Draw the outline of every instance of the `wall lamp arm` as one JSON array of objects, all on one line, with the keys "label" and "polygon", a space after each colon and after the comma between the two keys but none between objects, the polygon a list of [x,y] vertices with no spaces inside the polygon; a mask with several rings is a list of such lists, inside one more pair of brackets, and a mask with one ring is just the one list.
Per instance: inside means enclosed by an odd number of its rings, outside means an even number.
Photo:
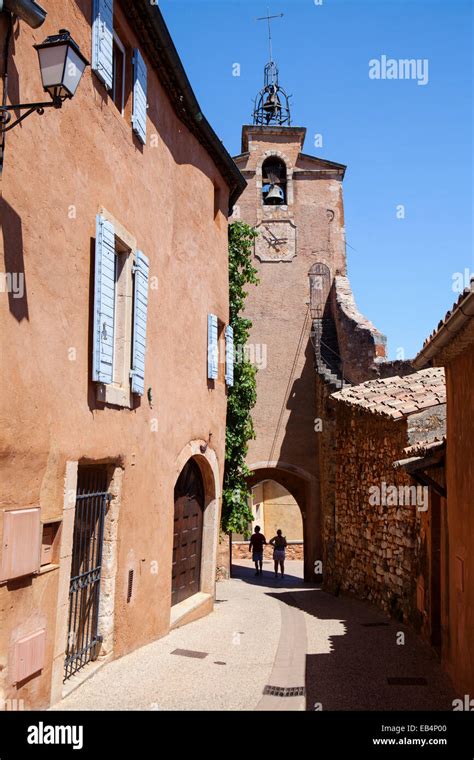
[{"label": "wall lamp arm", "polygon": [[[0,106],[0,127],[2,132],[6,132],[12,129],[20,123],[30,115],[36,112],[39,115],[43,115],[44,109],[52,107],[57,108],[61,108],[65,98],[63,98],[59,97],[54,97],[52,101],[37,103],[10,105],[12,106]],[[18,110],[26,110],[26,112],[12,123],[10,125],[11,117],[10,111],[16,111]]]}]

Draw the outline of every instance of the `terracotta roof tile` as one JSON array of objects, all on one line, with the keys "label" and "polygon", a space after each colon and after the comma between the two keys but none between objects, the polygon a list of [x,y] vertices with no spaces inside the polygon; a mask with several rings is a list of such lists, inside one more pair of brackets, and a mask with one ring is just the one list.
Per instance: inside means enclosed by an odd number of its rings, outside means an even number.
[{"label": "terracotta roof tile", "polygon": [[446,445],[446,436],[438,436],[433,439],[420,441],[410,446],[406,447],[403,451],[404,454],[408,456],[417,455],[422,455],[430,451],[441,449]]},{"label": "terracotta roof tile", "polygon": [[446,403],[445,373],[443,368],[428,368],[404,377],[396,376],[389,378],[371,380],[356,386],[352,386],[336,393],[332,394],[332,398],[343,403],[355,406],[396,419],[401,418],[428,408],[441,405]]}]

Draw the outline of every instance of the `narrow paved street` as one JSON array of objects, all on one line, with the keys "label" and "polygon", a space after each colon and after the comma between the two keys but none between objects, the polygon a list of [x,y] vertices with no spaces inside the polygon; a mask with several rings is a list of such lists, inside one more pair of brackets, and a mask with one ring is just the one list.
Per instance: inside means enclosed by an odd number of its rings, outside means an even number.
[{"label": "narrow paved street", "polygon": [[[433,653],[408,628],[386,618],[370,604],[344,597],[334,597],[302,582],[302,562],[287,562],[287,575],[283,581],[273,577],[272,563],[266,561],[263,578],[256,578],[250,562],[242,561],[235,569],[235,578],[217,585],[217,601],[214,613],[100,669],[79,688],[55,706],[55,710],[200,710],[392,710],[451,710],[454,694]],[[306,696],[281,697],[263,693],[266,687],[305,687]],[[388,679],[426,679],[418,684],[389,684]],[[405,645],[396,644],[400,632],[405,633]]]}]

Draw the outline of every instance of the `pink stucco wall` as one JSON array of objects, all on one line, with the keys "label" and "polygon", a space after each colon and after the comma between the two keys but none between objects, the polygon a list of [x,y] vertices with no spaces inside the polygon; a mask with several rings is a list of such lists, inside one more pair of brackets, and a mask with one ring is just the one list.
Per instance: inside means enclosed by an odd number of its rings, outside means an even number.
[{"label": "pink stucco wall", "polygon": [[[42,117],[34,115],[9,134],[0,198],[0,270],[24,273],[26,291],[22,300],[0,293],[1,374],[0,379],[0,508],[41,506],[43,522],[61,517],[66,460],[110,461],[123,464],[124,474],[120,516],[116,602],[115,655],[121,655],[167,632],[169,625],[174,486],[178,456],[189,441],[211,437],[223,478],[226,389],[221,381],[212,388],[207,383],[207,316],[210,311],[228,324],[227,220],[229,190],[205,149],[178,119],[152,67],[148,64],[148,145],[142,146],[131,132],[131,87],[123,118],[89,67],[74,99],[58,111],[51,109]],[[153,409],[144,396],[133,411],[97,404],[91,379],[94,218],[103,206],[134,236],[150,262],[150,277],[159,287],[150,289],[145,384],[153,390]],[[91,61],[91,0],[49,0],[46,24],[35,32],[22,23],[17,25],[10,67],[10,99],[34,102],[42,97],[37,55],[32,45],[65,26]],[[58,575],[53,573],[0,587],[0,652],[3,663],[13,635],[35,618],[47,627],[47,663],[52,655]],[[50,666],[17,693],[4,681],[6,695],[24,698],[29,706],[41,707],[49,703]],[[134,603],[126,605],[124,572],[131,554],[142,566],[135,580]],[[118,8],[118,24],[130,50],[141,44]],[[220,188],[221,212],[214,218],[214,185]],[[158,562],[158,574],[148,571],[152,561]]]},{"label": "pink stucco wall", "polygon": [[447,521],[449,548],[449,571],[448,622],[447,639],[444,651],[447,668],[460,695],[469,694],[472,699],[474,693],[474,556],[472,550],[474,543],[474,521],[472,484],[474,480],[474,466],[472,454],[474,443],[473,439],[474,399],[472,392],[472,379],[474,375],[474,352],[471,344],[462,353],[446,365],[447,391],[447,443],[446,466],[448,500]]}]

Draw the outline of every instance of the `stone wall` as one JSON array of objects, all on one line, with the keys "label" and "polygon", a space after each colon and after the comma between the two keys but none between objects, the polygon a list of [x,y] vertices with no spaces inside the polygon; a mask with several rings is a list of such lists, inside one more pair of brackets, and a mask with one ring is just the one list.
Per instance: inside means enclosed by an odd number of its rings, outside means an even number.
[{"label": "stone wall", "polygon": [[406,621],[416,622],[416,581],[418,561],[420,514],[416,506],[370,504],[374,497],[370,487],[397,486],[413,486],[413,482],[404,471],[393,469],[393,462],[403,457],[403,450],[407,443],[406,422],[393,420],[337,403],[336,410],[337,431],[336,435],[335,490],[336,488],[334,565],[328,564],[326,582],[343,591],[353,593],[374,603],[387,612]]},{"label": "stone wall", "polygon": [[386,355],[387,351],[387,341],[385,336],[359,311],[354,298],[349,279],[344,276],[336,276],[331,290],[329,303],[330,311],[335,322],[344,378],[355,385],[378,377],[385,378],[397,375],[402,376],[415,372],[410,360],[388,360]]},{"label": "stone wall", "polygon": [[220,533],[217,552],[217,557],[216,580],[220,581],[228,579],[230,576],[230,540],[228,534]]},{"label": "stone wall", "polygon": [[[232,557],[233,561],[241,559],[251,559],[252,555],[248,548],[250,543],[247,540],[246,542],[232,543]],[[288,545],[286,549],[286,559],[291,560],[298,560],[303,561],[304,557],[304,546],[302,542],[295,542]],[[267,544],[264,548],[264,560],[273,560],[273,547]]]},{"label": "stone wall", "polygon": [[376,358],[384,358],[386,354],[386,338],[373,324],[360,313],[356,305],[348,277],[337,276],[334,281],[334,285],[331,292],[331,301],[332,311],[336,324],[340,355],[343,360],[343,373],[346,379],[355,384],[363,382],[368,379],[368,368],[372,366]]},{"label": "stone wall", "polygon": [[316,374],[316,399],[318,419],[320,420],[320,431],[318,435],[318,450],[321,517],[321,527],[324,539],[322,545],[322,558],[323,585],[326,591],[335,591],[335,505],[336,453],[336,410],[334,404],[329,401],[330,394],[334,391],[334,387],[325,382],[320,376]]}]

